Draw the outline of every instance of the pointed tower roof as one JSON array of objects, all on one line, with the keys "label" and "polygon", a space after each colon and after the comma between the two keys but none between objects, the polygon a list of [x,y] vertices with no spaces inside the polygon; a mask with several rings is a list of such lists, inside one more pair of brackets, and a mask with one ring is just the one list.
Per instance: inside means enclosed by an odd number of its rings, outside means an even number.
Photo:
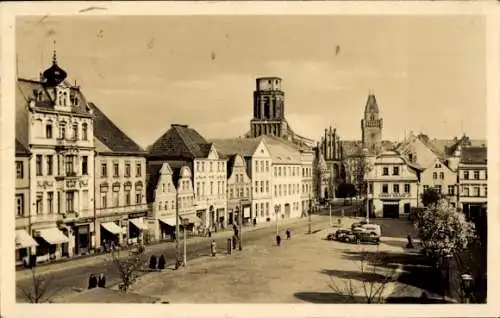
[{"label": "pointed tower roof", "polygon": [[375,95],[370,93],[368,97],[367,102],[365,108],[365,114],[368,113],[379,113],[379,109]]},{"label": "pointed tower roof", "polygon": [[52,65],[47,69],[43,72],[43,76],[46,81],[46,85],[51,86],[56,86],[67,78],[67,74],[63,69],[58,66],[57,61],[55,46],[55,40],[54,43],[54,49],[53,54]]}]

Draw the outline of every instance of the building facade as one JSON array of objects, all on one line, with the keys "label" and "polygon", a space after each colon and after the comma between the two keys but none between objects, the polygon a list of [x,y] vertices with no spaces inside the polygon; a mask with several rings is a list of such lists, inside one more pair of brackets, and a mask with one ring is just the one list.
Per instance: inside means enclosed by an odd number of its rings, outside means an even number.
[{"label": "building facade", "polygon": [[59,67],[54,53],[52,66],[45,70],[38,81],[22,79],[18,79],[16,94],[16,138],[24,145],[29,145],[29,150],[33,157],[29,160],[30,186],[28,214],[31,233],[39,245],[36,249],[37,261],[46,261],[85,253],[93,246],[90,239],[84,249],[78,240],[80,224],[92,225],[94,194],[93,178],[94,174],[93,113],[79,87],[66,81],[67,73]]},{"label": "building facade", "polygon": [[409,215],[411,207],[417,207],[418,199],[419,171],[410,165],[395,151],[385,151],[376,157],[373,168],[365,179],[368,185],[368,195],[370,214],[380,217],[397,218],[401,215]]},{"label": "building facade", "polygon": [[459,199],[459,206],[461,209],[469,219],[475,219],[481,214],[486,214],[488,197],[488,180],[487,157],[487,147],[464,147],[458,149],[460,155],[460,159],[458,167],[459,185],[460,191],[458,201]]},{"label": "building facade", "polygon": [[15,234],[16,252],[15,257],[16,265],[25,264],[29,262],[28,256],[36,253],[36,246],[38,245],[31,235],[30,203],[30,172],[29,168],[30,158],[30,154],[28,149],[16,139],[15,142],[15,171],[16,175],[15,188]]},{"label": "building facade", "polygon": [[245,224],[251,221],[250,216],[252,197],[252,181],[248,175],[245,159],[241,154],[237,154],[229,156],[227,163],[227,173],[228,177],[227,182],[227,195],[228,201],[227,205],[228,211],[228,224]]},{"label": "building facade", "polygon": [[160,164],[167,162],[172,167],[177,167],[188,166],[193,173],[192,178],[195,196],[194,201],[197,216],[205,227],[216,230],[227,226],[227,204],[226,189],[227,177],[226,160],[220,158],[213,144],[208,142],[195,130],[185,125],[172,124],[170,129],[164,134],[156,140],[150,148],[149,155],[148,164]]}]

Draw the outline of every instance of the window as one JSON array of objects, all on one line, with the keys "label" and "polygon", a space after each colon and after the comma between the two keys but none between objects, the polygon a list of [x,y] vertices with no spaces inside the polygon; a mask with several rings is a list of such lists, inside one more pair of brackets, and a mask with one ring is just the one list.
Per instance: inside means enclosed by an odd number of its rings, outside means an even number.
[{"label": "window", "polygon": [[210,165],[210,172],[214,171],[213,170],[213,163],[211,160]]},{"label": "window", "polygon": [[201,162],[201,171],[204,172],[204,168],[205,164],[204,162]]},{"label": "window", "polygon": [[200,195],[200,184],[198,181],[196,184],[196,196],[199,197]]},{"label": "window", "polygon": [[36,214],[39,215],[43,213],[43,194],[41,192],[37,192],[36,197]]},{"label": "window", "polygon": [[142,171],[141,167],[141,163],[137,163],[136,166],[136,177],[141,177]]},{"label": "window", "polygon": [[487,186],[484,186],[484,196],[487,197],[488,196],[487,191],[488,193],[487,189]]},{"label": "window", "polygon": [[393,175],[399,175],[399,167],[393,167]]},{"label": "window", "polygon": [[129,163],[125,163],[125,177],[130,177],[131,175],[131,164]]},{"label": "window", "polygon": [[427,185],[423,185],[423,190],[424,192],[428,190],[429,186]]},{"label": "window", "polygon": [[107,164],[105,163],[101,163],[101,177],[107,177]]},{"label": "window", "polygon": [[82,156],[82,175],[88,175],[88,156]]},{"label": "window", "polygon": [[440,179],[443,180],[444,178],[444,172],[440,172]]},{"label": "window", "polygon": [[113,191],[112,194],[112,206],[114,207],[118,207],[119,205],[119,192],[117,191]]},{"label": "window", "polygon": [[384,167],[383,170],[383,176],[388,176],[389,174],[389,169],[386,167]]},{"label": "window", "polygon": [[23,216],[24,216],[24,194],[16,194],[16,216],[20,217]]},{"label": "window", "polygon": [[395,193],[399,193],[399,184],[393,184],[393,192]]},{"label": "window", "polygon": [[258,172],[259,172],[259,161],[256,161],[255,164],[255,171]]},{"label": "window", "polygon": [[107,208],[107,193],[101,193],[101,207],[103,208]]},{"label": "window", "polygon": [[200,163],[198,162],[196,162],[196,171],[199,172],[200,170]]},{"label": "window", "polygon": [[125,205],[127,206],[131,205],[131,195],[130,191],[126,191],[125,194]]},{"label": "window", "polygon": [[436,187],[435,185],[435,189],[438,193],[442,193],[442,186],[441,185],[437,185]]},{"label": "window", "polygon": [[292,193],[292,186],[290,183],[288,186],[288,195],[291,195]]},{"label": "window", "polygon": [[476,186],[473,188],[473,194],[475,197],[479,197],[480,195],[480,187]]},{"label": "window", "polygon": [[78,140],[78,126],[77,124],[73,124],[72,129],[72,134],[73,140]]},{"label": "window", "polygon": [[265,161],[266,171],[267,172],[269,172],[269,161]]},{"label": "window", "polygon": [[411,185],[409,184],[405,184],[404,187],[404,192],[406,193],[410,193],[411,191]]},{"label": "window", "polygon": [[42,155],[36,155],[36,175],[39,176],[43,175],[42,164]]},{"label": "window", "polygon": [[269,193],[269,181],[266,181],[266,193]]},{"label": "window", "polygon": [[264,181],[260,181],[260,192],[263,193],[264,191]]},{"label": "window", "polygon": [[213,181],[211,181],[210,184],[210,195],[213,195]]},{"label": "window", "polygon": [[[283,167],[283,176],[287,176],[287,171],[286,168],[288,167]],[[289,171],[289,166],[288,169]]]},{"label": "window", "polygon": [[278,176],[281,176],[281,167],[278,167]]},{"label": "window", "polygon": [[280,197],[282,193],[282,186],[281,183],[278,187],[279,191],[278,193]]},{"label": "window", "polygon": [[373,183],[370,182],[369,185],[369,193],[372,194],[373,194]]},{"label": "window", "polygon": [[469,192],[469,187],[463,187],[463,190],[464,196],[468,197],[470,193]]},{"label": "window", "polygon": [[45,134],[46,132],[46,137],[47,139],[51,139],[53,135],[52,132],[52,126],[51,124],[47,124],[46,127]]},{"label": "window", "polygon": [[113,173],[114,171],[113,176],[115,177],[119,177],[119,163],[114,163],[113,166]]},{"label": "window", "polygon": [[233,196],[233,190],[231,187],[230,192],[230,197],[232,200]]},{"label": "window", "polygon": [[255,192],[258,193],[258,181],[255,181],[255,186],[254,189],[255,187]]},{"label": "window", "polygon": [[266,202],[266,216],[269,216],[270,215],[269,202]]},{"label": "window", "polygon": [[388,184],[382,184],[382,193],[388,193]]},{"label": "window", "polygon": [[88,127],[87,123],[83,123],[82,126],[82,140],[88,140]]},{"label": "window", "polygon": [[437,172],[433,172],[433,179],[437,179]]},{"label": "window", "polygon": [[435,168],[441,168],[441,164],[440,163],[436,163],[435,166]]},{"label": "window", "polygon": [[59,124],[59,138],[57,139],[65,139],[66,131],[66,124],[63,122]]},{"label": "window", "polygon": [[19,179],[23,179],[24,177],[24,169],[23,162],[21,161],[16,161],[16,178]]},{"label": "window", "polygon": [[453,185],[448,185],[448,195],[454,195],[454,194],[455,190],[454,192],[455,186]]},{"label": "window", "polygon": [[464,171],[464,180],[469,180],[469,171]]},{"label": "window", "polygon": [[480,175],[479,171],[475,170],[477,171],[474,171],[474,179],[477,180],[479,179]]},{"label": "window", "polygon": [[278,192],[277,189],[277,185],[274,185],[274,196],[277,196]]},{"label": "window", "polygon": [[74,165],[73,167],[74,160],[74,156],[70,155],[69,155],[67,156],[66,157],[65,163],[66,169],[66,174],[67,176],[71,176],[74,175]]},{"label": "window", "polygon": [[277,177],[277,167],[274,167],[274,176]]},{"label": "window", "polygon": [[260,161],[261,169],[260,168],[261,172],[262,172],[266,171],[264,169],[264,161]]},{"label": "window", "polygon": [[54,193],[52,192],[47,192],[47,204],[48,214],[53,214],[53,201]]},{"label": "window", "polygon": [[264,215],[264,203],[260,203],[260,216],[263,217]]},{"label": "window", "polygon": [[74,211],[74,192],[70,191],[71,192],[66,192],[66,211],[69,213],[73,213]]}]

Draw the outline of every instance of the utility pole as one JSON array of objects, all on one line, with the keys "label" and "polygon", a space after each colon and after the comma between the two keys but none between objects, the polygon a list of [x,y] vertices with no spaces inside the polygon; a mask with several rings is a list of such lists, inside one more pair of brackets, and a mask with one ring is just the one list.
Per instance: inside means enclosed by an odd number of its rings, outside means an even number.
[{"label": "utility pole", "polygon": [[186,228],[187,222],[184,221],[183,224],[183,237],[184,243],[183,241],[184,248],[183,262],[184,268],[187,264],[187,247]]},{"label": "utility pole", "polygon": [[243,228],[243,208],[241,204],[241,200],[239,200],[239,226],[240,230],[239,233],[240,237],[238,238],[239,246],[238,246],[240,251],[242,250],[242,246]]},{"label": "utility pole", "polygon": [[311,216],[312,208],[312,203],[311,196],[309,193],[309,205],[308,222],[308,233],[311,234],[312,234],[312,220]]},{"label": "utility pole", "polygon": [[275,209],[276,223],[276,235],[279,235],[278,222],[278,213],[280,209],[280,206],[279,205],[275,205]]},{"label": "utility pole", "polygon": [[175,234],[176,240],[176,263],[178,264],[180,261],[180,250],[179,233],[180,229],[179,218],[179,202],[178,193],[176,193],[176,231],[175,229],[176,236]]},{"label": "utility pole", "polygon": [[332,200],[330,199],[328,203],[329,207],[329,222],[331,228],[332,226]]}]

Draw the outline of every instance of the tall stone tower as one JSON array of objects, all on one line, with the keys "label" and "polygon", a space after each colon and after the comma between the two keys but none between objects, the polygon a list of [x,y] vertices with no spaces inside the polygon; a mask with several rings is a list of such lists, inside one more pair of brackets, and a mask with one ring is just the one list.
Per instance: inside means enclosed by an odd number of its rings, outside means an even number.
[{"label": "tall stone tower", "polygon": [[263,135],[273,135],[278,137],[287,138],[289,130],[285,119],[284,106],[284,93],[281,89],[281,78],[277,77],[262,77],[256,79],[256,89],[254,92],[254,97],[253,118],[250,122],[250,133],[251,137],[257,137]]},{"label": "tall stone tower", "polygon": [[383,122],[382,118],[380,117],[380,113],[378,105],[374,94],[369,94],[367,102],[365,108],[364,117],[361,121],[362,138],[362,142],[363,148],[367,149],[370,154],[377,154],[381,151],[381,147]]}]

